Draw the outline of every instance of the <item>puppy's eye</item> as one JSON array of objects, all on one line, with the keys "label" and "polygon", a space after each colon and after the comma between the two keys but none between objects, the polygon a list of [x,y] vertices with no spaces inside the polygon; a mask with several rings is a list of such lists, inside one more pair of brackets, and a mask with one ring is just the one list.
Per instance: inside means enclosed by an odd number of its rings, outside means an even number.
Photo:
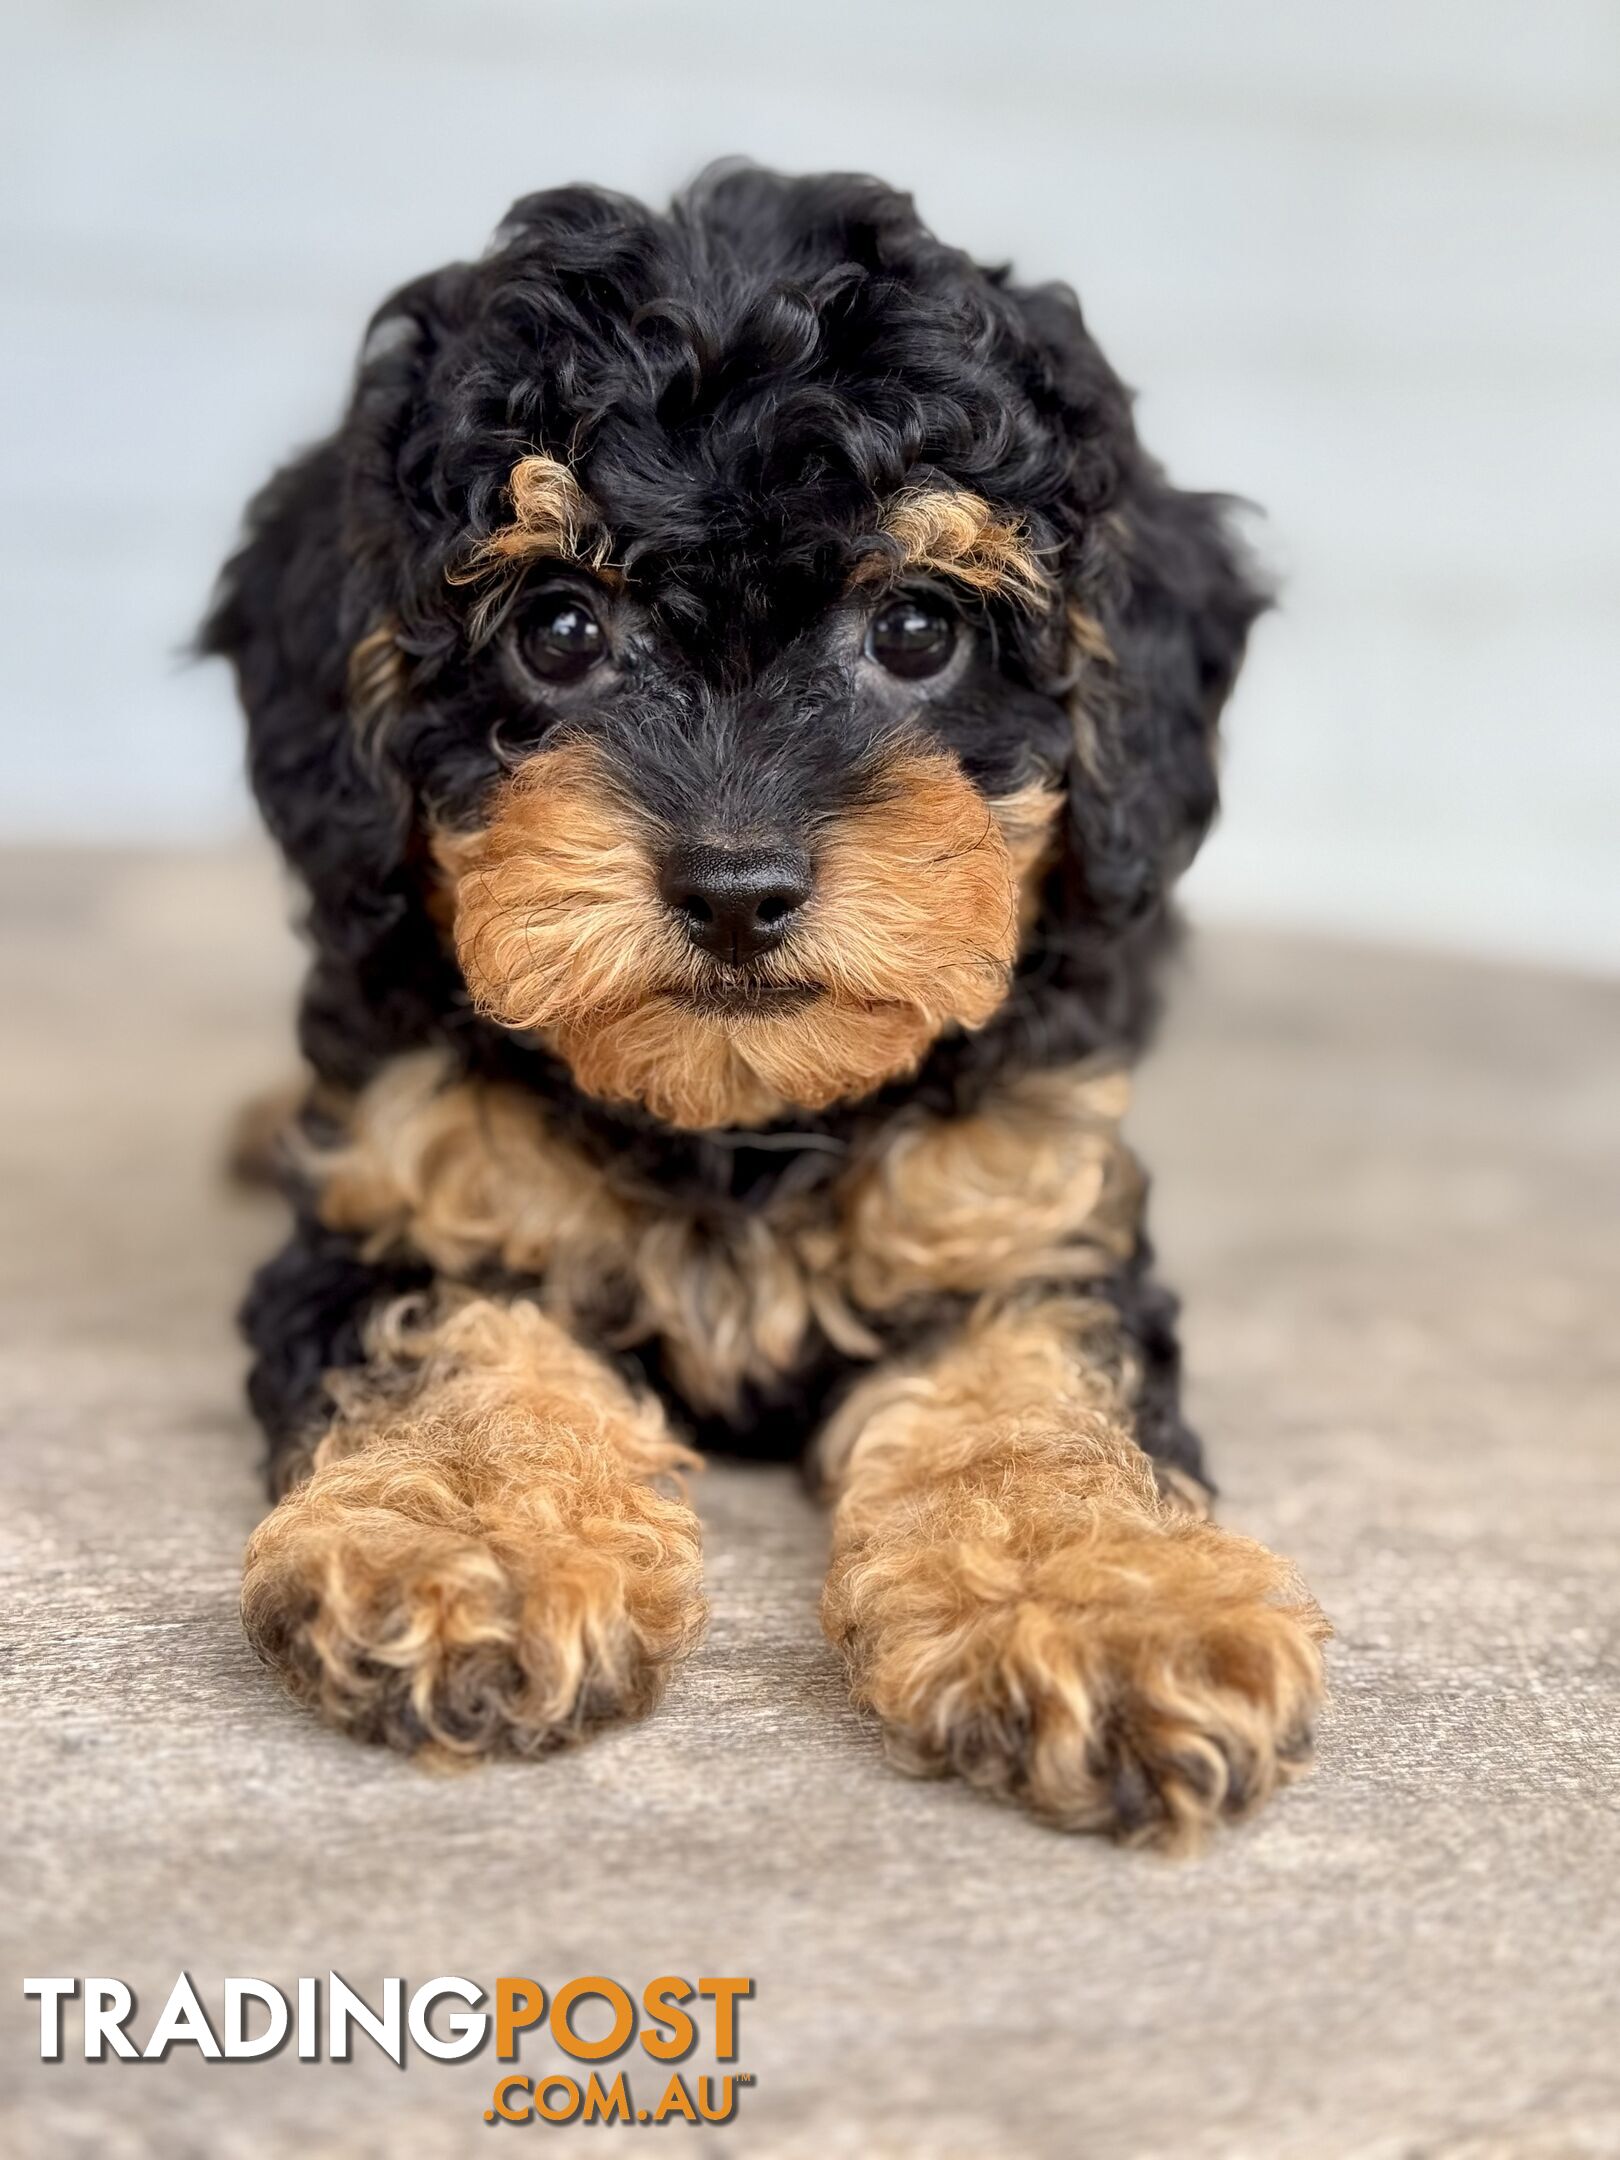
[{"label": "puppy's eye", "polygon": [[945,607],[925,597],[908,596],[889,602],[874,616],[868,629],[867,648],[871,656],[892,674],[912,681],[939,673],[949,661],[956,645],[957,623]]},{"label": "puppy's eye", "polygon": [[539,601],[526,620],[523,631],[523,654],[535,673],[549,682],[564,684],[577,682],[597,664],[606,652],[606,636],[595,614],[579,597],[569,594],[554,594]]}]

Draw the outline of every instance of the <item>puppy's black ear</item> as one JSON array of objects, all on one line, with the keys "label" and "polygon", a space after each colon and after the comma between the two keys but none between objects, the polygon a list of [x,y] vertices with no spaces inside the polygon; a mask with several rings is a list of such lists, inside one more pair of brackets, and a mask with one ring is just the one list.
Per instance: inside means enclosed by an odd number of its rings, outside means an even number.
[{"label": "puppy's black ear", "polygon": [[347,417],[337,433],[279,472],[249,507],[243,544],[227,563],[199,638],[200,649],[231,661],[247,717],[249,773],[265,821],[308,895],[308,929],[318,957],[309,999],[342,1002],[334,977],[388,971],[386,951],[411,912],[410,801],[367,735],[383,699],[397,691],[405,666],[393,632],[410,609],[426,519],[413,503],[416,464],[425,464],[423,409],[431,368],[454,317],[449,307],[463,274],[458,269],[420,281],[392,297],[373,319]]},{"label": "puppy's black ear", "polygon": [[1151,916],[1198,849],[1218,805],[1217,723],[1240,668],[1251,626],[1269,602],[1232,527],[1232,504],[1224,497],[1178,491],[1133,445],[1124,465],[1124,485],[1087,551],[1090,575],[1071,600],[1069,622],[1077,680],[1074,694],[1077,746],[1070,786],[1073,900],[1082,916],[1108,932],[1123,931]]},{"label": "puppy's black ear", "polygon": [[1077,749],[1069,776],[1071,812],[1064,869],[1066,931],[1105,942],[1152,918],[1207,831],[1218,803],[1216,724],[1241,664],[1251,626],[1270,601],[1235,530],[1230,499],[1177,490],[1139,444],[1129,394],[1091,336],[1072,290],[1052,285],[1002,291],[1047,448],[1030,461],[1046,478],[1037,506],[1063,544]]}]

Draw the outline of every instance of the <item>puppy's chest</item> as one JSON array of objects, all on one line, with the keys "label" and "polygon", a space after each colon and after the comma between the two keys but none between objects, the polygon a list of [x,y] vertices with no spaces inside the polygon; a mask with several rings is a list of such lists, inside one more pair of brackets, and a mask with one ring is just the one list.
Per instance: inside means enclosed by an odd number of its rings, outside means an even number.
[{"label": "puppy's chest", "polygon": [[809,1192],[781,1191],[757,1205],[682,1199],[621,1179],[548,1125],[543,1106],[518,1089],[454,1076],[437,1055],[425,1054],[396,1062],[345,1108],[343,1140],[306,1157],[323,1221],[363,1239],[369,1250],[418,1253],[447,1277],[473,1280],[494,1270],[529,1280],[552,1315],[612,1349],[652,1352],[677,1393],[700,1415],[728,1416],[751,1390],[771,1390],[815,1359],[874,1360],[898,1327],[927,1319],[930,1305],[1097,1278],[1127,1259],[1137,1236],[1142,1180],[1118,1133],[1129,1090],[1125,1074],[1084,1066],[1023,1077],[968,1117],[938,1118],[903,1112],[853,1154],[841,1171]]}]

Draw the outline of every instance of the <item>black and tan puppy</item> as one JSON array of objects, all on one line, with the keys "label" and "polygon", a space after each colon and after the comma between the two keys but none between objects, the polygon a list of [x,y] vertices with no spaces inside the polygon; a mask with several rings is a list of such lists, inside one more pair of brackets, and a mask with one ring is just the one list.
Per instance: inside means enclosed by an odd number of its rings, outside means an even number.
[{"label": "black and tan puppy", "polygon": [[286,1154],[297,1225],[244,1308],[278,1503],[249,1546],[243,1612],[254,1645],[297,1693],[355,1735],[437,1755],[530,1754],[648,1706],[704,1624],[697,1521],[679,1482],[695,1446],[810,1459],[835,1508],[824,1623],[899,1761],[1017,1797],[1057,1824],[1180,1842],[1263,1799],[1306,1760],[1326,1625],[1285,1562],[1211,1523],[1198,1445],[1178,1414],[1174,1302],[1151,1278],[1140,1172],[1118,1133],[1167,935],[1167,893],[1214,813],[1216,724],[1261,602],[1215,499],[1175,491],[1136,441],[1128,400],[1064,288],[1021,288],[934,240],[905,198],[869,180],[722,169],[663,214],[584,188],[520,201],[484,258],[418,280],[374,317],[346,420],[260,496],[205,635],[238,670],[258,800],[309,901],[301,1044],[312,1078]]}]

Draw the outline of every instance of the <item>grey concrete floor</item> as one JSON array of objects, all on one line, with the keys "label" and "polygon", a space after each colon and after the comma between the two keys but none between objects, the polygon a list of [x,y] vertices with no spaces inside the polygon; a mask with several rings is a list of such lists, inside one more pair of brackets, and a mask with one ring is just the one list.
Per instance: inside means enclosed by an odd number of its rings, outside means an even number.
[{"label": "grey concrete floor", "polygon": [[1154,1214],[1169,1268],[1187,1294],[1191,1390],[1235,1523],[1294,1553],[1339,1626],[1317,1774],[1198,1863],[1175,1866],[1061,1838],[952,1787],[899,1780],[849,1709],[813,1619],[824,1528],[787,1474],[711,1470],[702,1481],[714,1623],[654,1720],[549,1763],[436,1779],[323,1733],[269,1690],[235,1622],[237,1556],[260,1502],[228,1313],[248,1267],[276,1238],[274,1207],[226,1194],[214,1172],[229,1108],[284,1065],[291,958],[275,878],[257,853],[167,860],[46,854],[0,857],[0,1663],[3,1977],[0,2153],[10,2156],[462,2155],[495,2134],[594,2150],[643,2132],[485,2128],[494,2063],[350,2063],[82,2062],[40,2063],[22,1973],[119,1975],[137,1987],[139,2038],[183,1966],[213,2008],[225,1975],[341,1974],[366,1993],[384,1976],[748,1973],[740,2065],[757,2078],[730,2126],[662,2129],[659,2146],[745,2155],[1363,2156],[1383,2160],[1620,2154],[1620,1594],[1620,996],[1595,984],[1227,932],[1198,945],[1134,1128],[1158,1176]]}]

